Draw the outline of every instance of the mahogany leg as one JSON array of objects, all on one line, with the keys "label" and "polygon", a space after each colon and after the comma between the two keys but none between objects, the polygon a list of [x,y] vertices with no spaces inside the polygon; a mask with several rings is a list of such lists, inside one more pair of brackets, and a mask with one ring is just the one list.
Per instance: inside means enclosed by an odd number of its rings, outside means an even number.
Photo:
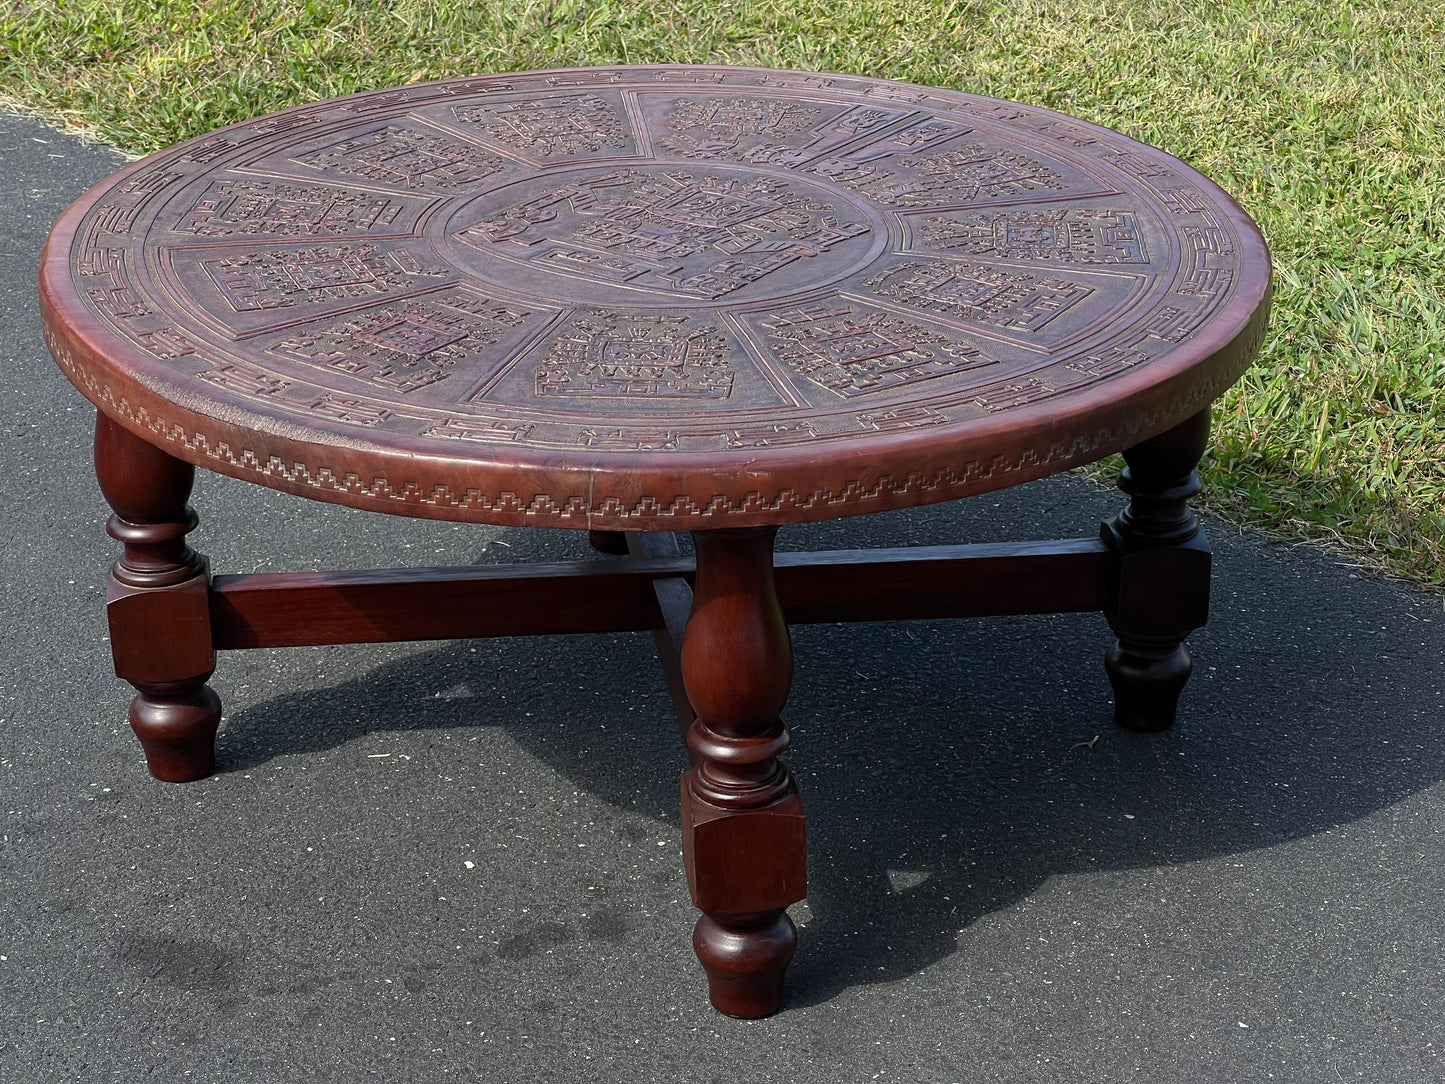
[{"label": "mahogany leg", "polygon": [[695,532],[696,586],[682,647],[681,667],[686,693],[698,715],[686,737],[696,767],[681,779],[683,846],[689,886],[695,906],[703,912],[694,932],[693,947],[708,976],[711,1001],[718,1010],[737,1017],[761,1017],[781,1006],[784,973],[796,946],[796,931],[784,908],[806,897],[806,839],[804,814],[791,774],[778,757],[789,744],[789,732],[779,716],[793,680],[791,643],[774,587],[772,549],[775,528]]},{"label": "mahogany leg", "polygon": [[186,503],[194,481],[194,468],[136,436],[103,414],[98,416],[94,449],[99,486],[114,512],[107,525],[108,533],[125,547],[121,557],[110,569],[107,592],[107,612],[116,674],[138,689],[129,711],[129,722],[142,743],[150,773],[158,779],[177,782],[199,779],[214,771],[214,740],[221,716],[221,703],[205,682],[215,668],[209,612],[209,571],[206,559],[187,546],[185,535],[197,525],[197,515]]},{"label": "mahogany leg", "polygon": [[1114,553],[1114,576],[1104,613],[1119,639],[1106,655],[1105,666],[1115,693],[1115,722],[1132,730],[1163,731],[1174,723],[1178,699],[1193,667],[1183,642],[1188,633],[1207,623],[1211,556],[1206,539],[1187,501],[1201,489],[1196,466],[1207,444],[1211,413],[1207,408],[1181,424],[1124,452],[1126,463],[1118,487],[1131,497],[1128,508],[1102,526],[1102,537]]}]

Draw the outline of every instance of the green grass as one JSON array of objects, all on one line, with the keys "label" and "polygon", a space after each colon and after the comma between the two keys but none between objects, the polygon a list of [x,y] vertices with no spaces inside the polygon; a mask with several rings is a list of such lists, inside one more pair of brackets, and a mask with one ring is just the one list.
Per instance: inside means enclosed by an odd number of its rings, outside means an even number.
[{"label": "green grass", "polygon": [[737,63],[862,73],[957,88],[1050,106],[1118,129],[1189,160],[1236,195],[1261,225],[1273,248],[1278,279],[1273,327],[1257,366],[1216,406],[1216,436],[1206,479],[1213,509],[1251,528],[1341,546],[1366,564],[1434,586],[1445,586],[1445,104],[1445,14],[1438,0],[1160,0],[925,2],[921,0],[560,0],[512,3],[294,0],[33,0],[0,5],[0,98],[137,153],[155,149],[216,126],[318,97],[414,81],[502,70],[619,62]]}]

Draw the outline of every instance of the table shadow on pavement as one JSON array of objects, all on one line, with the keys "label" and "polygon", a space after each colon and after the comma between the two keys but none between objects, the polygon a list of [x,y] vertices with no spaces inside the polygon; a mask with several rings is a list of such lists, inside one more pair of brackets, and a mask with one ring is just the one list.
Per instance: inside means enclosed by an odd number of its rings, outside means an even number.
[{"label": "table shadow on pavement", "polygon": [[[1197,663],[1174,731],[1139,735],[1114,727],[1101,657],[1112,636],[1100,615],[794,627],[796,679],[785,715],[796,732],[789,758],[809,814],[810,890],[787,1004],[817,1004],[851,985],[897,980],[957,951],[960,929],[1023,898],[1053,875],[1184,863],[1276,845],[1357,819],[1445,777],[1445,749],[1417,691],[1419,654],[1441,657],[1441,623],[1421,624],[1416,600],[1387,584],[1359,582],[1344,564],[1311,550],[1243,544],[1215,524],[1216,566],[1212,623],[1189,640]],[[220,739],[220,771],[248,770],[276,757],[337,747],[371,731],[502,726],[512,742],[581,788],[676,826],[676,776],[685,761],[648,636],[626,635],[460,641],[389,663],[325,688],[271,699],[227,716]],[[1117,497],[1072,478],[1046,483],[1047,501],[1009,495],[785,532],[779,547],[820,548],[952,540],[984,541],[1021,521],[1039,537],[1066,535],[1113,510]],[[523,531],[510,533],[509,560],[555,559],[575,538]],[[225,697],[226,657],[213,682]]]}]

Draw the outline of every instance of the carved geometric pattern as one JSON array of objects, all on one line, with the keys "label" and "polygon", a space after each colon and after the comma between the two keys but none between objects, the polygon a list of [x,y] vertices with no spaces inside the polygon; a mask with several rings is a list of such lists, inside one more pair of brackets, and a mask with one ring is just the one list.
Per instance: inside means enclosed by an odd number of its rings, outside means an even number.
[{"label": "carved geometric pattern", "polygon": [[594,153],[604,148],[620,148],[626,144],[626,128],[620,115],[607,101],[594,95],[573,95],[503,104],[453,107],[452,112],[457,119],[478,126],[487,138],[538,159],[561,154]]},{"label": "carved geometric pattern", "polygon": [[974,402],[990,413],[1030,404],[1056,395],[1061,389],[1050,382],[1036,377],[1030,377],[986,389],[974,396]]},{"label": "carved geometric pattern", "polygon": [[1051,120],[1038,130],[1050,138],[1081,148],[1093,145],[1099,141],[1097,135],[1079,126],[1062,121]]},{"label": "carved geometric pattern", "polygon": [[1199,212],[1200,222],[1183,225],[1181,231],[1189,250],[1189,272],[1178,293],[1210,299],[1223,294],[1232,282],[1233,272],[1227,264],[1227,258],[1233,256],[1233,245],[1219,220],[1211,211],[1203,210]]},{"label": "carved geometric pattern", "polygon": [[1147,360],[1147,356],[1134,347],[1118,345],[1080,359],[1067,363],[1067,368],[1092,379],[1101,379],[1116,375],[1141,362]]},{"label": "carved geometric pattern", "polygon": [[380,424],[392,415],[393,411],[366,401],[329,395],[312,402],[309,413],[319,418],[335,420],[367,427],[372,427]]},{"label": "carved geometric pattern", "polygon": [[276,395],[290,386],[290,382],[256,370],[246,366],[232,364],[219,366],[212,370],[199,374],[202,379],[226,389],[238,392],[249,397]]},{"label": "carved geometric pattern", "polygon": [[[740,426],[689,428],[685,436],[692,440],[711,438],[719,439],[728,450],[799,445],[815,442],[819,435],[816,427],[810,420],[791,422],[764,422]],[[581,443],[588,447],[608,450],[631,451],[676,450],[684,438],[682,431],[675,429],[633,426],[610,429],[587,429],[582,434]]]},{"label": "carved geometric pattern", "polygon": [[464,418],[448,418],[445,422],[429,427],[423,435],[484,443],[513,443],[523,438],[533,429],[533,425],[504,419],[473,416]]},{"label": "carved geometric pattern", "polygon": [[775,98],[737,97],[700,100],[678,99],[666,121],[670,133],[657,140],[660,147],[688,158],[713,158],[737,147],[742,136],[776,136],[811,129],[824,111],[824,107]]},{"label": "carved geometric pattern", "polygon": [[842,302],[820,302],[772,314],[760,322],[771,332],[773,353],[799,373],[846,398],[942,376],[998,364],[970,344],[878,310],[863,310]]},{"label": "carved geometric pattern", "polygon": [[832,179],[858,189],[871,199],[888,206],[910,207],[974,202],[980,199],[1015,195],[1042,189],[1061,189],[1065,187],[1061,174],[1039,161],[1008,149],[974,143],[952,150],[924,156],[912,164],[909,171],[876,175],[873,166],[843,162],[835,169],[825,171]]},{"label": "carved geometric pattern", "polygon": [[944,414],[928,406],[919,404],[909,404],[877,412],[861,413],[857,416],[860,423],[878,431],[888,431],[900,429],[910,429],[941,424],[948,420]]},{"label": "carved geometric pattern", "polygon": [[442,268],[425,268],[411,254],[400,250],[384,252],[369,244],[334,244],[299,250],[249,251],[201,261],[202,268],[235,313],[317,304],[342,298],[368,297],[415,287],[419,276],[441,277],[449,273]]},{"label": "carved geometric pattern", "polygon": [[371,181],[414,189],[443,189],[476,183],[499,172],[505,166],[501,159],[481,149],[429,131],[389,125],[380,130],[347,139],[319,150],[296,157],[292,161],[311,168],[364,178]]},{"label": "carved geometric pattern", "polygon": [[[1159,163],[1133,151],[1123,151],[1102,155],[1104,159],[1138,180],[1151,181],[1155,178],[1171,176],[1171,171]],[[1151,183],[1148,187],[1155,188]]]},{"label": "carved geometric pattern", "polygon": [[[1075,434],[1009,455],[974,459],[922,472],[909,472],[802,490],[787,485],[749,494],[741,501],[722,495],[701,501],[685,496],[624,501],[604,493],[566,495],[498,490],[456,489],[440,483],[429,486],[372,471],[364,478],[274,455],[262,456],[157,414],[117,394],[46,327],[46,344],[64,373],[110,416],[124,419],[153,435],[154,443],[192,461],[213,464],[219,469],[297,492],[322,491],[384,511],[420,504],[488,521],[579,527],[603,520],[637,526],[682,525],[698,521],[723,522],[740,515],[775,513],[831,515],[965,494],[984,481],[1017,475],[1036,478],[1074,463],[1089,462],[1108,449],[1133,446],[1140,435],[1167,419],[1188,417],[1219,394],[1240,375],[1238,369],[1224,370],[1129,418],[1123,424],[1097,424]],[[1257,335],[1242,353],[1243,366],[1259,345]]]},{"label": "carved geometric pattern", "polygon": [[537,396],[608,397],[667,399],[725,399],[731,396],[734,374],[727,361],[728,343],[714,326],[692,324],[687,317],[633,313],[621,315],[604,310],[597,310],[573,321],[564,335],[555,342],[534,377]]},{"label": "carved geometric pattern", "polygon": [[815,424],[809,420],[794,422],[764,423],[734,428],[724,433],[728,449],[755,448],[808,444],[817,441],[818,434]]},{"label": "carved geometric pattern", "polygon": [[[755,164],[766,164],[794,167],[827,152],[830,148],[851,142],[864,134],[893,125],[908,115],[906,111],[880,108],[876,106],[859,106],[849,110],[840,117],[808,133],[813,137],[802,143],[763,141],[734,156]],[[712,154],[696,153],[689,157],[715,157],[719,149],[714,141]]]},{"label": "carved geometric pattern", "polygon": [[167,170],[154,170],[134,177],[119,187],[121,191],[127,193],[137,193],[144,196],[153,195],[176,181],[183,179],[184,173]]},{"label": "carved geometric pattern", "polygon": [[224,156],[241,145],[235,141],[224,137],[213,137],[199,142],[180,157],[179,161],[183,163],[205,164]]},{"label": "carved geometric pattern", "polygon": [[270,354],[341,373],[404,394],[445,379],[458,362],[477,356],[531,315],[530,311],[455,291],[444,299],[423,298],[405,304],[366,310],[326,327],[296,332],[268,350]]},{"label": "carved geometric pattern", "polygon": [[212,183],[185,209],[173,230],[210,237],[265,234],[282,236],[376,232],[394,224],[403,209],[401,204],[384,196],[328,187],[245,179],[228,179]]},{"label": "carved geometric pattern", "polygon": [[1173,214],[1188,214],[1208,212],[1208,205],[1203,199],[1200,193],[1189,189],[1169,189],[1160,191],[1161,199]]},{"label": "carved geometric pattern", "polygon": [[138,341],[155,356],[164,360],[171,360],[185,355],[194,354],[198,345],[189,338],[172,327],[166,327],[155,331],[138,335]]},{"label": "carved geometric pattern", "polygon": [[817,194],[777,178],[695,174],[678,169],[647,170],[625,169],[575,179],[511,206],[459,232],[458,239],[475,248],[494,247],[496,255],[562,274],[615,285],[673,291],[710,300],[722,297],[799,260],[818,257],[871,229],[866,219],[843,217],[833,204],[820,201]]},{"label": "carved geometric pattern", "polygon": [[[886,173],[880,175],[877,161],[900,155],[916,156],[940,147],[958,137],[974,131],[971,125],[933,118],[914,123],[898,131],[883,135],[864,145],[837,156],[827,158],[808,167],[808,171],[859,188],[876,181],[894,176]],[[869,194],[878,198],[870,189]]]},{"label": "carved geometric pattern", "polygon": [[579,434],[579,443],[587,447],[605,450],[638,451],[673,450],[678,446],[679,434],[676,429],[633,429],[599,430],[593,427],[587,427]]},{"label": "carved geometric pattern", "polygon": [[989,256],[1011,260],[1043,260],[1097,264],[1141,264],[1149,261],[1134,213],[1128,211],[1035,209],[1019,211],[991,213],[975,212],[955,217],[928,217],[919,232],[929,248],[958,251],[971,256]]},{"label": "carved geometric pattern", "polygon": [[1027,274],[1007,272],[979,264],[943,261],[901,263],[864,283],[878,295],[915,308],[942,313],[1011,330],[1036,331],[1091,292],[1090,288],[1057,277],[1041,278]]}]

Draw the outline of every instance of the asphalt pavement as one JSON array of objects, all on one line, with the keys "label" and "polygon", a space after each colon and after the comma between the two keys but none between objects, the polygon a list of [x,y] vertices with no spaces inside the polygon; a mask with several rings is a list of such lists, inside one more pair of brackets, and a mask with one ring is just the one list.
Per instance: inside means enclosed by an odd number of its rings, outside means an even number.
[{"label": "asphalt pavement", "polygon": [[[1366,577],[1340,558],[1208,523],[1216,567],[1211,624],[1189,640],[1197,664],[1174,731],[1142,736],[1114,728],[1101,657],[1112,637],[1099,615],[796,628],[791,761],[809,814],[811,883],[784,1010],[766,1021],[734,1021],[712,1012],[688,941],[693,920],[680,860],[676,776],[686,761],[646,634],[237,652],[223,656],[212,683],[226,705],[214,777],[182,786],[151,780],[124,717],[131,690],[111,675],[102,606],[105,569],[116,554],[88,462],[93,411],[52,363],[42,343],[34,285],[45,231],[68,203],[122,160],[24,117],[0,116],[0,207],[0,535],[0,1082],[581,1081],[738,1082],[1445,1082],[1445,613],[1441,596]],[[587,554],[582,534],[459,526],[358,513],[203,474],[193,500],[203,523],[192,538],[219,573],[554,559]],[[1071,476],[954,504],[782,532],[781,547],[873,546],[1092,535],[1120,497]]]}]

